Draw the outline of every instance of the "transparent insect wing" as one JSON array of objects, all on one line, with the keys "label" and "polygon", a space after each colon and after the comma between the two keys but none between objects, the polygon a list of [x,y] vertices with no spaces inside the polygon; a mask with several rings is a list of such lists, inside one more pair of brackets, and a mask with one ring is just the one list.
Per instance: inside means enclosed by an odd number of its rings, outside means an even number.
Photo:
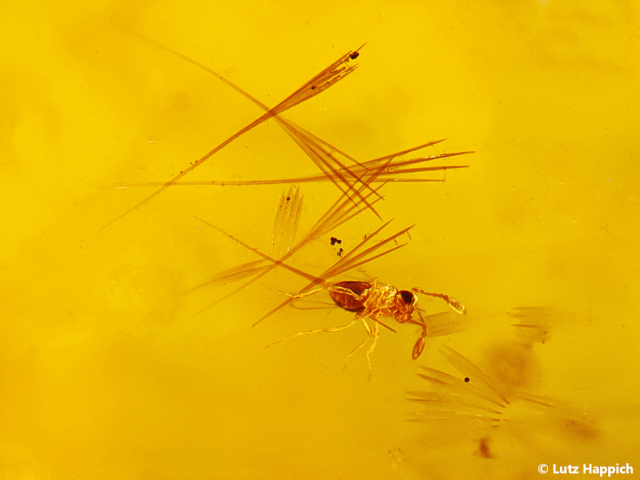
[{"label": "transparent insect wing", "polygon": [[467,322],[466,317],[463,317],[453,312],[447,311],[423,316],[420,309],[416,307],[416,310],[424,320],[426,326],[428,330],[428,337],[436,337],[450,335],[462,332],[466,329]]}]

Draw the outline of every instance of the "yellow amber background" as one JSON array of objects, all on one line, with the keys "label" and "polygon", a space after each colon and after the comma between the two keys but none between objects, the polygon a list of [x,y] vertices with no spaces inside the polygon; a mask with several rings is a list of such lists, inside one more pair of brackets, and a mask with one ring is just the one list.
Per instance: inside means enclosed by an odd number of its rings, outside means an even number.
[{"label": "yellow amber background", "polygon": [[[2,319],[0,323],[0,479],[245,479],[538,478],[538,464],[630,464],[640,470],[638,359],[638,135],[640,94],[638,3],[605,1],[299,2],[28,2],[0,5],[2,56],[0,68],[2,239]],[[365,336],[362,328],[292,340],[268,349],[264,346],[300,331],[348,323],[351,314],[337,310],[287,310],[252,328],[253,322],[304,282],[279,271],[213,308],[197,313],[232,287],[184,293],[219,271],[257,258],[193,218],[201,216],[266,252],[281,187],[175,187],[104,231],[98,229],[152,191],[147,187],[114,190],[112,184],[166,180],[261,114],[258,108],[214,78],[130,33],[155,39],[221,73],[268,105],[274,105],[348,50],[367,42],[355,73],[327,91],[286,113],[288,118],[362,161],[437,139],[449,139],[428,153],[475,150],[476,154],[449,160],[472,168],[447,172],[445,184],[387,184],[381,216],[395,219],[389,232],[416,223],[409,246],[366,266],[367,273],[404,289],[416,285],[460,298],[469,310],[466,332],[432,340],[418,362],[409,356],[418,333],[409,326],[382,332],[369,382],[365,354],[354,356],[342,372],[345,357]],[[420,364],[458,375],[437,351],[446,344],[489,371],[492,355],[503,358],[515,339],[510,310],[524,306],[544,307],[549,337],[529,351],[527,369],[507,363],[529,392],[561,401],[589,426],[568,435],[561,414],[517,422],[499,428],[491,447],[494,459],[481,458],[464,425],[446,425],[442,433],[458,440],[451,445],[433,446],[431,424],[405,421],[419,407],[406,401],[406,392],[428,388],[416,375]],[[273,178],[317,173],[316,167],[272,121],[243,136],[184,180]],[[306,231],[339,195],[331,184],[303,185],[305,200],[300,231]],[[308,246],[297,264],[316,273],[337,260],[327,240]],[[347,248],[381,224],[367,212],[338,231]],[[443,311],[444,303],[421,299],[427,311]]]}]

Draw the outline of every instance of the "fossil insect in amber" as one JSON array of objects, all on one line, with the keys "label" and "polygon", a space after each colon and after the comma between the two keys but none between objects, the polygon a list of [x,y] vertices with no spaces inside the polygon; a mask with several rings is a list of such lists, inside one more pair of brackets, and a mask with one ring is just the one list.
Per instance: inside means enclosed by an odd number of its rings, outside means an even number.
[{"label": "fossil insect in amber", "polygon": [[[457,300],[445,294],[427,292],[418,287],[407,290],[399,290],[393,286],[382,284],[375,279],[369,282],[359,281],[346,281],[332,282],[331,279],[398,249],[407,244],[388,245],[409,231],[409,227],[366,248],[389,222],[367,236],[321,275],[312,275],[284,262],[311,238],[316,238],[329,227],[344,222],[354,205],[346,198],[342,198],[329,216],[325,215],[318,224],[303,240],[293,247],[280,248],[281,256],[277,259],[263,253],[208,222],[198,219],[261,257],[268,263],[252,262],[223,272],[201,286],[215,284],[224,284],[249,277],[254,278],[231,293],[236,292],[278,266],[296,274],[310,281],[308,285],[271,310],[257,321],[256,325],[274,313],[290,304],[297,299],[315,294],[322,290],[327,291],[335,303],[340,307],[355,314],[352,320],[346,325],[302,332],[270,345],[298,337],[317,333],[343,331],[361,320],[368,337],[348,355],[347,360],[372,339],[372,343],[367,351],[367,358],[370,369],[370,356],[377,344],[380,325],[396,332],[383,322],[382,318],[393,318],[399,323],[418,325],[423,332],[413,347],[412,356],[416,360],[423,351],[428,337],[453,333],[451,326],[432,331],[429,316],[425,319],[417,306],[417,293],[442,299],[455,311],[460,314],[466,313],[465,307]],[[287,219],[276,221],[273,238],[286,238],[288,243],[292,240],[297,226],[301,200],[296,189],[291,189],[289,195],[281,197],[291,199],[286,202],[280,202],[276,219]],[[367,208],[363,206],[356,214]],[[416,312],[419,318],[413,317]]]},{"label": "fossil insect in amber", "polygon": [[[379,317],[387,317],[395,319],[399,323],[407,323],[421,326],[422,334],[415,344],[412,351],[412,359],[417,359],[424,349],[428,336],[428,323],[417,308],[418,293],[443,299],[455,311],[460,314],[465,314],[466,310],[463,304],[456,299],[443,294],[427,292],[415,286],[411,291],[405,290],[400,290],[390,285],[380,284],[375,278],[372,282],[356,281],[343,281],[329,284],[325,287],[336,304],[345,310],[356,313],[354,319],[345,326],[299,333],[290,338],[314,333],[340,331],[349,327],[361,320],[369,337],[374,339],[366,354],[370,364],[369,356],[375,348],[379,333],[379,324],[392,329],[381,322]],[[353,355],[370,340],[367,339],[348,355]],[[305,294],[293,296],[298,297],[314,294],[319,290],[315,290]],[[417,311],[420,320],[412,318]],[[373,325],[368,325],[367,319],[373,320]]]}]

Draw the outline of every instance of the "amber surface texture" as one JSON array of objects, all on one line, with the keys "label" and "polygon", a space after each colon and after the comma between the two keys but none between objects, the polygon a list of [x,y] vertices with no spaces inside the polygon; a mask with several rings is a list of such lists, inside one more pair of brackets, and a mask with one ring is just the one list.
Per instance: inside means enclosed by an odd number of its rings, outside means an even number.
[{"label": "amber surface texture", "polygon": [[[378,1],[362,2],[152,1],[42,2],[0,1],[0,296],[0,479],[232,480],[281,479],[535,479],[543,463],[552,471],[567,466],[631,466],[640,473],[639,301],[640,5],[637,1]],[[298,333],[348,325],[356,314],[337,307],[326,290],[295,297],[311,280],[255,254],[251,247],[319,277],[386,222],[393,219],[367,246],[414,226],[384,247],[405,245],[327,281],[378,281],[396,288],[445,294],[467,308],[460,316],[441,299],[417,293],[427,328],[386,318],[371,357],[370,377],[366,346],[344,361],[368,336],[360,320],[346,330],[293,337]],[[409,166],[469,166],[464,168],[390,174],[352,194],[365,211],[304,244],[291,255],[274,237],[297,243],[349,189],[336,173],[323,173],[317,163],[333,156],[365,162],[441,139],[447,140],[406,155],[407,159],[457,152],[476,152]],[[360,48],[340,69],[283,106],[278,117],[266,117],[204,161],[195,162],[280,103],[339,58]],[[302,183],[279,229],[273,226],[285,186],[255,181],[316,176]],[[159,187],[182,174],[179,181],[145,202]],[[288,298],[285,306],[251,326]],[[268,272],[244,288],[238,288],[259,273]]]}]

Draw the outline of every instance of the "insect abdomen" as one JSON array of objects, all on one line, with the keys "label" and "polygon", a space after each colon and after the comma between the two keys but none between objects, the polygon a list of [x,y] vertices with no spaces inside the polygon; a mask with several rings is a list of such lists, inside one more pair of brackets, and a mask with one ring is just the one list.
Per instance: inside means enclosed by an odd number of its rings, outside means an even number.
[{"label": "insect abdomen", "polygon": [[335,283],[328,289],[331,297],[338,306],[348,311],[355,312],[363,309],[371,286],[368,282],[356,281],[345,281]]}]

